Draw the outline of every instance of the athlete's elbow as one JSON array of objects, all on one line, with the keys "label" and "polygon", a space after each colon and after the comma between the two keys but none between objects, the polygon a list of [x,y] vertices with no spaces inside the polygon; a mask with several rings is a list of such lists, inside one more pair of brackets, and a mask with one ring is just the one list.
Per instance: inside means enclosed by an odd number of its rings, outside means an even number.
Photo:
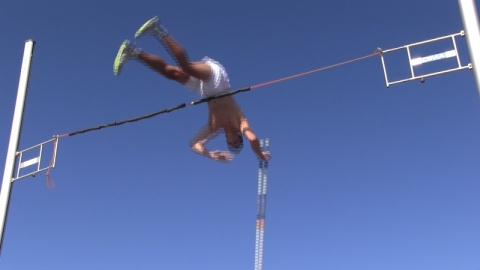
[{"label": "athlete's elbow", "polygon": [[194,152],[198,152],[198,150],[196,146],[194,145],[190,145],[190,149]]},{"label": "athlete's elbow", "polygon": [[203,147],[200,143],[196,143],[194,144],[190,144],[190,147],[193,152],[200,153],[203,151]]}]

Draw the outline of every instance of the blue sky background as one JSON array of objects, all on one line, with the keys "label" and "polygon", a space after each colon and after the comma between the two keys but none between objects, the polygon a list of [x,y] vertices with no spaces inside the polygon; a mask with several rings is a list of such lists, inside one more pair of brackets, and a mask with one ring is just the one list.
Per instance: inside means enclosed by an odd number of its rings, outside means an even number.
[{"label": "blue sky background", "polygon": [[[453,269],[480,270],[479,170],[480,166],[480,103],[473,72],[463,71],[386,88],[379,56],[236,95],[258,138],[270,138],[272,157],[270,164],[265,238],[264,269]],[[191,59],[196,60],[207,55],[219,61],[227,68],[234,90],[366,55],[381,47],[385,49],[459,32],[463,28],[457,1],[410,0],[400,1],[343,0],[313,1],[217,1],[32,1],[6,1],[0,10],[0,86],[0,152],[6,155],[25,39],[34,39],[36,43],[20,148],[25,148],[49,139],[55,135],[138,116],[199,98],[180,85],[167,80],[136,62],[128,62],[119,78],[112,75],[112,63],[121,41],[132,38],[135,31],[147,19],[159,14],[169,32],[187,49]],[[52,191],[46,187],[44,174],[14,182],[0,269],[253,269],[258,161],[248,147],[230,164],[220,164],[190,152],[188,141],[207,120],[207,105],[203,104],[139,122],[60,139],[57,167],[51,172],[56,185]],[[409,76],[406,52],[386,55],[387,67],[393,79]],[[413,49],[413,56],[423,56],[451,50],[451,42],[440,43]],[[172,61],[161,45],[151,37],[137,41],[138,46]],[[449,59],[419,67],[416,71],[423,72],[454,66],[456,61]],[[470,63],[465,40],[460,37],[458,44],[463,64]],[[225,149],[224,138],[218,138],[210,147]]]}]

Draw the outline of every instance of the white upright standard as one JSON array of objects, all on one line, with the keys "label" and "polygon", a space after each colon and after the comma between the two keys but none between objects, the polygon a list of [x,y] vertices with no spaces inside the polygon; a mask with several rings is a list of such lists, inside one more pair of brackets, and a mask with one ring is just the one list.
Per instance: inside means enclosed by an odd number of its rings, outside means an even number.
[{"label": "white upright standard", "polygon": [[2,247],[6,222],[8,211],[10,195],[13,181],[13,175],[14,173],[16,156],[21,132],[24,108],[27,93],[28,85],[31,63],[35,41],[31,40],[26,40],[25,46],[17,95],[9,143],[7,153],[0,195],[0,252]]},{"label": "white upright standard", "polygon": [[470,55],[473,66],[473,70],[477,86],[477,89],[480,95],[480,37],[479,23],[476,6],[474,0],[458,0],[459,4],[463,22],[465,32]]}]

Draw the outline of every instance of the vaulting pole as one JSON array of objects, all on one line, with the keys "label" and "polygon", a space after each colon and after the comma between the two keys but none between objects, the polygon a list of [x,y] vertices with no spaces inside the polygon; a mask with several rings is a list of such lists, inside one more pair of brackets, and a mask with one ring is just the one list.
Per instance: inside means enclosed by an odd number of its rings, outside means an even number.
[{"label": "vaulting pole", "polygon": [[[259,161],[258,182],[257,212],[256,226],[255,259],[255,270],[262,270],[263,266],[263,258],[264,236],[265,225],[266,205],[267,187],[268,165],[268,161]],[[269,139],[264,140],[260,140],[260,145],[263,151],[269,151]]]}]

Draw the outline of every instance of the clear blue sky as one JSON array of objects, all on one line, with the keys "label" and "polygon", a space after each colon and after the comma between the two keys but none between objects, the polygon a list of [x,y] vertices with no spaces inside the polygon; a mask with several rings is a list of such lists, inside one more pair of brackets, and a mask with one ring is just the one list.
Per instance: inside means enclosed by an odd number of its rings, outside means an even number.
[{"label": "clear blue sky", "polygon": [[[265,238],[264,269],[286,270],[307,269],[403,270],[408,269],[480,269],[480,183],[480,102],[472,71],[462,71],[428,79],[426,83],[412,82],[386,88],[379,56],[236,95],[257,136],[271,139],[272,160],[270,164]],[[121,41],[132,38],[135,31],[147,19],[159,15],[167,29],[188,51],[191,59],[197,60],[207,55],[221,62],[227,69],[234,89],[248,86],[318,68],[372,53],[378,47],[386,49],[458,32],[463,29],[457,1],[410,0],[400,1],[343,0],[209,1],[19,1],[5,1],[0,10],[0,86],[0,153],[6,154],[25,39],[34,39],[36,43],[20,148],[26,148],[56,135],[141,115],[199,98],[180,85],[167,80],[138,63],[128,62],[119,78],[112,75],[112,63]],[[192,153],[187,142],[207,120],[207,106],[203,104],[139,122],[60,139],[57,167],[51,172],[56,185],[52,191],[46,187],[44,174],[18,181],[13,186],[9,215],[0,263],[0,269],[201,269],[238,270],[253,269],[254,257],[257,173],[258,162],[248,146],[231,164],[217,163]],[[408,74],[406,54],[392,54],[386,64],[395,79]],[[138,40],[138,45],[173,62],[160,44],[151,37]],[[423,56],[451,49],[450,42],[415,49],[414,55]],[[419,72],[456,64],[448,59],[415,70]],[[470,62],[465,40],[458,40],[462,62]],[[211,143],[212,148],[226,148],[222,137]]]}]

